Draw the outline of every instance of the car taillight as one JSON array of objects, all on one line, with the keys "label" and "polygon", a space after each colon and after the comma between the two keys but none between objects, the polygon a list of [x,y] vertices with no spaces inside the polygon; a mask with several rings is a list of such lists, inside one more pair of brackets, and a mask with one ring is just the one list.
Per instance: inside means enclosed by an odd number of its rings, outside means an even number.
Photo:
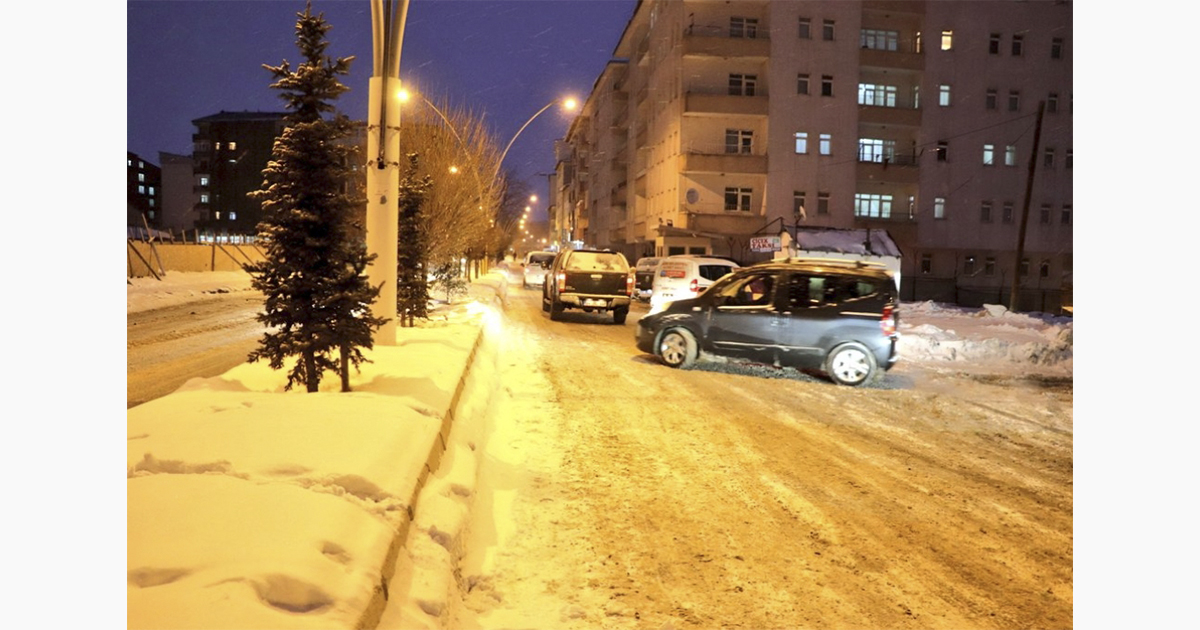
[{"label": "car taillight", "polygon": [[882,317],[880,322],[881,328],[885,336],[890,337],[896,334],[896,321],[894,308],[891,304],[884,307]]},{"label": "car taillight", "polygon": [[690,291],[697,294],[700,290],[698,282],[698,279],[693,279],[690,283],[689,287]]},{"label": "car taillight", "polygon": [[636,284],[636,275],[632,272],[627,276],[626,291],[627,295],[632,296],[634,292]]},{"label": "car taillight", "polygon": [[561,294],[565,289],[565,273],[561,272],[555,275],[555,280],[557,289]]}]

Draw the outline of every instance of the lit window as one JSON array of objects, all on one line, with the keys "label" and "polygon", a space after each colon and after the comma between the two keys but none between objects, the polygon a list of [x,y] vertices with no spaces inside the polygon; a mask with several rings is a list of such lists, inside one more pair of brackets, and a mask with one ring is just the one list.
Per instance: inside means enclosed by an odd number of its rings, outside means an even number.
[{"label": "lit window", "polygon": [[795,132],[795,152],[798,154],[807,154],[807,142],[808,136],[807,132]]},{"label": "lit window", "polygon": [[152,185],[151,187],[148,187],[148,194],[152,196],[155,195],[155,189]]},{"label": "lit window", "polygon": [[219,221],[221,217],[221,212],[219,211],[214,211],[214,219]]},{"label": "lit window", "polygon": [[228,149],[231,151],[236,150],[237,147],[236,142],[230,141],[232,142],[228,142]]},{"label": "lit window", "polygon": [[832,20],[823,20],[823,40],[830,41],[834,40],[834,28],[835,22]]},{"label": "lit window", "polygon": [[894,162],[896,141],[889,139],[860,138],[858,142],[859,148],[858,160],[861,162],[872,162],[877,163]]},{"label": "lit window", "polygon": [[138,175],[138,181],[140,182],[144,182],[145,180],[145,174],[139,172]]},{"label": "lit window", "polygon": [[950,105],[951,101],[951,89],[949,85],[939,85],[939,106],[945,107]]},{"label": "lit window", "polygon": [[819,151],[821,155],[831,155],[831,134],[820,134],[819,139]]},{"label": "lit window", "polygon": [[864,105],[882,107],[896,107],[896,101],[898,90],[896,86],[863,83],[858,85],[858,105]]},{"label": "lit window", "polygon": [[228,214],[228,219],[231,221],[236,220],[237,216],[237,215],[236,211],[230,211]]},{"label": "lit window", "polygon": [[207,194],[201,194],[200,197],[200,203],[204,203],[205,204],[209,203],[209,195]]},{"label": "lit window", "polygon": [[221,141],[220,143],[219,141],[214,143],[214,150],[216,151],[220,151],[221,149]]},{"label": "lit window", "polygon": [[1016,147],[1013,145],[1006,145],[1005,152],[1005,166],[1016,166]]},{"label": "lit window", "polygon": [[856,193],[854,212],[856,217],[885,218],[890,218],[893,205],[893,196],[885,194],[866,194]]},{"label": "lit window", "polygon": [[941,50],[948,51],[952,49],[953,39],[953,34],[951,30],[943,30],[941,33]]},{"label": "lit window", "polygon": [[132,159],[127,159],[127,167],[132,167]]},{"label": "lit window", "polygon": [[934,219],[946,219],[945,210],[945,198],[941,197],[935,197],[934,202]]},{"label": "lit window", "polygon": [[794,191],[793,196],[793,212],[796,223],[804,219],[806,215],[805,205],[806,199],[806,193],[797,191]]},{"label": "lit window", "polygon": [[983,147],[983,165],[992,165],[994,162],[994,145],[990,144],[985,144]]},{"label": "lit window", "polygon": [[148,218],[150,219],[154,219],[156,215],[155,210],[152,209],[147,211]]},{"label": "lit window", "polygon": [[141,194],[145,194],[146,190],[144,185],[139,185],[138,188],[138,193]]},{"label": "lit window", "polygon": [[206,175],[200,175],[199,178],[199,185],[202,186],[208,186],[209,184],[209,177]]}]

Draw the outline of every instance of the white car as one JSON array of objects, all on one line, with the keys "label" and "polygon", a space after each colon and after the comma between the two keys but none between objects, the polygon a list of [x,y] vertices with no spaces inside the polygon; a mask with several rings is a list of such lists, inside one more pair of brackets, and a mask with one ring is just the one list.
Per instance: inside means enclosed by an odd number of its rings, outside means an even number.
[{"label": "white car", "polygon": [[650,300],[650,312],[655,313],[665,308],[668,303],[676,300],[693,298],[701,294],[716,280],[741,266],[727,259],[694,255],[675,255],[662,258],[655,269]]},{"label": "white car", "polygon": [[522,285],[525,289],[534,286],[542,286],[545,280],[546,275],[553,262],[556,253],[549,251],[538,251],[534,252],[530,252],[526,255],[522,264],[523,276]]}]

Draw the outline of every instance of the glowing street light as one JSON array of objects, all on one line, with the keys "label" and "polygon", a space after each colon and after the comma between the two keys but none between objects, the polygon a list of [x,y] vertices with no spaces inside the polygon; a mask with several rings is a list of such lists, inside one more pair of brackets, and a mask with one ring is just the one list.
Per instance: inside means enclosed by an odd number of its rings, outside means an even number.
[{"label": "glowing street light", "polygon": [[561,102],[562,106],[565,111],[572,112],[576,110],[578,106],[577,101],[573,98],[566,98],[561,101],[557,99],[553,100],[543,107],[530,117],[514,135],[505,148],[497,162],[496,168],[493,176],[493,180],[498,178],[501,166],[509,150],[515,142],[517,138],[536,118],[556,104]]}]

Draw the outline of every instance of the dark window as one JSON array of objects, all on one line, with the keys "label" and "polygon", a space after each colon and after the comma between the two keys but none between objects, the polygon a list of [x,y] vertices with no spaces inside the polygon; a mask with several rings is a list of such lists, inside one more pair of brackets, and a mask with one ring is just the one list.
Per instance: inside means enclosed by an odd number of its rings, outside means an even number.
[{"label": "dark window", "polygon": [[1052,38],[1051,53],[1050,55],[1052,59],[1062,59],[1063,40],[1060,38]]},{"label": "dark window", "polygon": [[1012,41],[1012,46],[1011,48],[1012,56],[1022,56],[1023,52],[1023,35],[1014,35]]},{"label": "dark window", "polygon": [[992,218],[991,214],[992,208],[992,202],[988,201],[981,202],[980,211],[980,221],[983,223],[992,223]]},{"label": "dark window", "polygon": [[988,89],[986,92],[985,103],[985,107],[989,110],[993,110],[997,109],[997,91],[994,89]]},{"label": "dark window", "polygon": [[834,40],[834,26],[835,22],[832,20],[823,20],[823,40],[830,41]]},{"label": "dark window", "polygon": [[1064,205],[1062,211],[1062,217],[1061,221],[1063,225],[1070,225],[1072,220],[1071,214],[1072,214],[1072,205]]},{"label": "dark window", "polygon": [[991,276],[995,274],[995,268],[996,262],[994,257],[987,257],[985,260],[984,275]]},{"label": "dark window", "polygon": [[930,274],[932,270],[932,254],[922,254],[920,262],[920,272],[923,274]]},{"label": "dark window", "polygon": [[1040,211],[1040,223],[1047,226],[1050,222],[1051,214],[1051,208],[1050,204],[1042,204]]},{"label": "dark window", "polygon": [[809,94],[809,74],[798,74],[797,79],[797,94]]},{"label": "dark window", "polygon": [[833,79],[831,75],[822,75],[821,96],[832,96],[833,88]]},{"label": "dark window", "polygon": [[937,161],[942,162],[947,161],[948,153],[948,143],[945,141],[938,141],[936,149],[936,157]]},{"label": "dark window", "polygon": [[810,30],[811,24],[811,20],[808,18],[799,18],[799,38],[804,39],[811,39],[811,34]]},{"label": "dark window", "polygon": [[1043,259],[1039,266],[1039,276],[1042,278],[1048,278],[1050,270],[1050,265],[1048,260]]},{"label": "dark window", "polygon": [[975,256],[966,256],[964,260],[963,271],[963,275],[973,275],[975,272],[975,268],[976,260]]},{"label": "dark window", "polygon": [[818,194],[818,204],[817,211],[819,215],[828,215],[829,213],[830,193],[824,192]]},{"label": "dark window", "polygon": [[1001,35],[998,33],[991,33],[989,40],[989,54],[998,55],[999,53],[1001,39]]},{"label": "dark window", "polygon": [[755,93],[755,89],[757,81],[757,75],[729,74],[729,94],[734,95],[753,96]]},{"label": "dark window", "polygon": [[[710,281],[715,281],[731,272],[732,268],[726,265],[698,265],[698,272],[700,276]],[[703,247],[700,252],[694,252],[692,253],[704,254]]]},{"label": "dark window", "polygon": [[1058,109],[1058,93],[1048,93],[1046,108],[1047,113],[1057,113]]},{"label": "dark window", "polygon": [[793,195],[793,206],[794,220],[798,222],[804,219],[806,212],[805,207],[806,193],[795,191]]},{"label": "dark window", "polygon": [[1019,111],[1020,107],[1020,95],[1019,91],[1013,90],[1009,92],[1008,101],[1008,110],[1014,112]]},{"label": "dark window", "polygon": [[1014,219],[1014,210],[1012,202],[1007,202],[1003,204],[1002,215],[1002,222],[1008,224],[1013,223]]}]

